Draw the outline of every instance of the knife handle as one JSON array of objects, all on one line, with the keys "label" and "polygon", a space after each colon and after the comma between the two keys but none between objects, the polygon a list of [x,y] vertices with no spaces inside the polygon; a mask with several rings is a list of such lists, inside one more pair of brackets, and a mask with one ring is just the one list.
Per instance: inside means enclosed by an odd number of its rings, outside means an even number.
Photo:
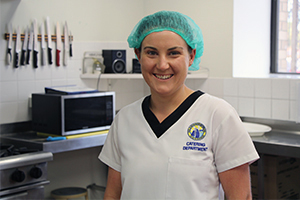
[{"label": "knife handle", "polygon": [[21,56],[20,65],[24,66],[25,64],[25,56],[26,50],[22,50]]},{"label": "knife handle", "polygon": [[60,50],[57,49],[56,52],[56,65],[59,66],[60,66],[60,62],[59,64],[60,58]]},{"label": "knife handle", "polygon": [[11,58],[12,58],[11,54],[11,50],[9,47],[7,50],[7,64],[9,65],[11,62]]},{"label": "knife handle", "polygon": [[70,53],[70,57],[72,57],[73,56],[72,51],[72,44],[70,44],[69,53]]},{"label": "knife handle", "polygon": [[67,66],[67,62],[69,54],[67,50],[64,50],[64,66]]},{"label": "knife handle", "polygon": [[38,52],[37,51],[33,51],[33,64],[34,68],[38,68]]},{"label": "knife handle", "polygon": [[15,53],[15,68],[18,68],[19,67],[18,63],[19,65],[19,53]]},{"label": "knife handle", "polygon": [[52,51],[51,53],[52,49],[50,48],[48,48],[48,60],[50,65],[52,65],[53,61],[52,63]]},{"label": "knife handle", "polygon": [[30,55],[31,51],[32,50],[28,49],[26,61],[26,64],[29,65],[30,63]]}]

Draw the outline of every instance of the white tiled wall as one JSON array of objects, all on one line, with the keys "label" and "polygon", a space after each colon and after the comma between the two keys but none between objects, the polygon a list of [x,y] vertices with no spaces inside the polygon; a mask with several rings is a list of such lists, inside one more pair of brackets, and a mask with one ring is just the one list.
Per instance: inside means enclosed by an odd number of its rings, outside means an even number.
[{"label": "white tiled wall", "polygon": [[[299,90],[298,86],[299,80],[297,79],[288,79],[270,78],[266,79],[260,78],[235,78],[231,79],[224,79],[224,99],[233,105],[241,116],[283,120],[293,121],[297,121],[298,115],[298,98]],[[213,82],[215,80],[210,80]]]},{"label": "white tiled wall", "polygon": [[[127,47],[127,43],[105,42],[74,42],[73,45],[74,50],[73,57],[69,59],[68,66],[63,66],[57,67],[53,65],[40,66],[38,69],[34,69],[30,66],[25,66],[15,69],[11,66],[6,65],[4,57],[6,53],[1,53],[0,60],[0,124],[27,121],[31,119],[31,111],[29,107],[28,97],[31,93],[44,92],[44,87],[49,86],[72,84],[82,85],[93,88],[97,88],[97,79],[89,79],[81,80],[80,75],[82,71],[84,51],[100,51],[103,49],[127,49],[127,70],[131,71],[131,60],[134,56],[133,51]],[[300,108],[299,104],[299,79],[283,78],[216,78],[212,77],[207,79],[191,80],[187,80],[186,83],[191,89],[198,89],[224,99],[230,103],[238,112],[242,116],[284,120],[295,121],[299,121],[300,117],[299,112]],[[111,90],[116,92],[116,108],[117,110],[149,93],[149,89],[143,80],[129,80],[125,79],[119,80],[110,80],[100,79],[99,90]],[[5,52],[5,47],[1,46],[0,52]]]}]

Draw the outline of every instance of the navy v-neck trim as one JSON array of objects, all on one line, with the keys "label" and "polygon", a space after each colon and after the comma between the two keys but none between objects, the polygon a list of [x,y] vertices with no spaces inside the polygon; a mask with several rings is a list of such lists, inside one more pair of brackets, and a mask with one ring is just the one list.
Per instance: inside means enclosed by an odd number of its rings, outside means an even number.
[{"label": "navy v-neck trim", "polygon": [[161,123],[158,120],[152,111],[151,111],[149,106],[150,102],[151,95],[150,95],[146,97],[145,98],[142,103],[142,108],[143,114],[146,120],[157,137],[158,139],[164,133],[174,124],[178,121],[181,117],[191,106],[200,96],[205,93],[198,90],[193,93],[188,97],[187,97],[181,105],[172,113]]}]

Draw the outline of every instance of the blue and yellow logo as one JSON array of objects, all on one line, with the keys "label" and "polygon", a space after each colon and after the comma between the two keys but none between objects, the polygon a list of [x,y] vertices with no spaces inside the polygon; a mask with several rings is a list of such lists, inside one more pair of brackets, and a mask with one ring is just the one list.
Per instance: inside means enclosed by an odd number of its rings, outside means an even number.
[{"label": "blue and yellow logo", "polygon": [[195,140],[201,140],[205,137],[207,132],[206,133],[206,129],[205,127],[202,123],[196,122],[198,123],[194,123],[190,125],[187,131],[188,136],[192,139]]}]

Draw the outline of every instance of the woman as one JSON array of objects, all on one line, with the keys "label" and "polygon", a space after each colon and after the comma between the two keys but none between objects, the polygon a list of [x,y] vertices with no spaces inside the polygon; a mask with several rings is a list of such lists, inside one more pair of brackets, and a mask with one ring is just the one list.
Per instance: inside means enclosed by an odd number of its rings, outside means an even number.
[{"label": "woman", "polygon": [[144,18],[136,25],[128,39],[129,46],[133,47],[141,65],[142,74],[151,91],[151,95],[123,108],[115,118],[102,151],[99,157],[109,168],[105,199],[224,199],[223,188],[227,199],[251,199],[251,191],[249,173],[249,164],[258,159],[258,155],[249,136],[234,109],[224,101],[200,91],[193,91],[184,84],[189,69],[197,70],[203,51],[203,37],[200,29],[192,19],[178,12],[166,11],[161,11]]}]

